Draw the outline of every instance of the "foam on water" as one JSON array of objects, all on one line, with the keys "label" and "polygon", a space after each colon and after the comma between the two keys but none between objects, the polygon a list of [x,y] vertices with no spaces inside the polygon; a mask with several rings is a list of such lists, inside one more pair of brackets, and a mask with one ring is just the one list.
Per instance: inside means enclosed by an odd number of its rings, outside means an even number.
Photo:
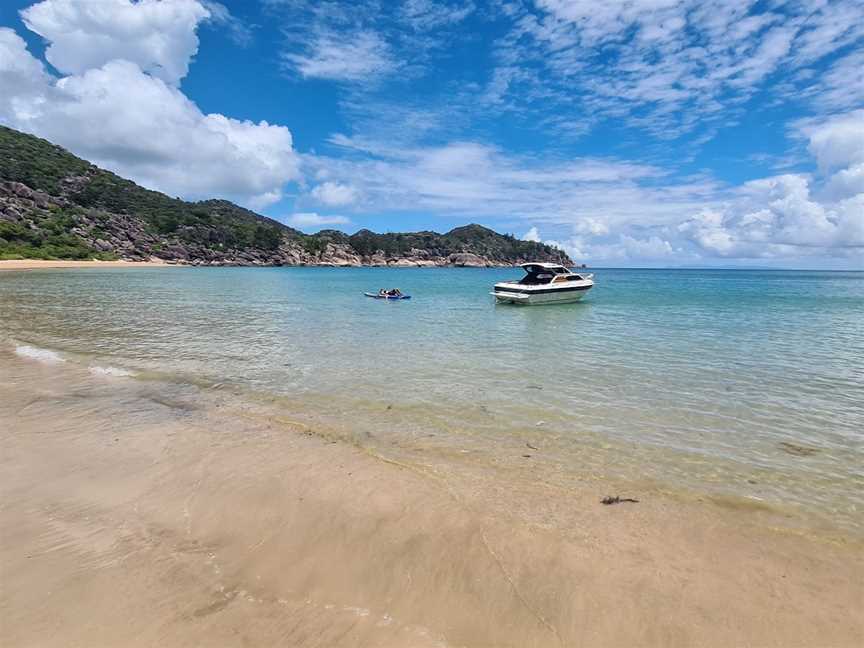
[{"label": "foam on water", "polygon": [[122,368],[111,366],[90,366],[89,371],[94,375],[98,376],[121,377],[135,377],[135,372]]},{"label": "foam on water", "polygon": [[[70,359],[65,357],[55,350],[36,346],[29,344],[24,344],[18,343],[14,345],[14,353],[20,357],[46,364],[52,364],[67,363]],[[116,377],[135,377],[136,373],[128,369],[110,365],[94,365],[87,366],[90,373],[95,376]],[[75,356],[71,360],[75,364]]]},{"label": "foam on water", "polygon": [[44,363],[52,364],[65,362],[65,359],[58,353],[54,351],[29,345],[16,345],[15,352],[18,356]]}]

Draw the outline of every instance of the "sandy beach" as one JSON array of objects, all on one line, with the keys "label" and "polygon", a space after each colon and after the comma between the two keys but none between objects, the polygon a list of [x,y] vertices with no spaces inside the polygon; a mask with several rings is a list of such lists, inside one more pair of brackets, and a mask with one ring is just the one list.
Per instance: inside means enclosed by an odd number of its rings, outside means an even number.
[{"label": "sandy beach", "polygon": [[0,510],[0,644],[7,646],[658,646],[859,646],[864,638],[864,556],[860,543],[808,535],[756,522],[756,512],[653,496],[605,507],[596,486],[579,491],[557,489],[537,479],[512,479],[468,465],[397,461],[381,453],[331,438],[326,431],[295,424],[288,417],[214,389],[204,390],[88,373],[84,368],[35,362],[0,351],[0,485],[3,495]]},{"label": "sandy beach", "polygon": [[23,260],[0,260],[0,271],[9,270],[25,270],[48,269],[77,268],[118,268],[153,267],[174,267],[174,264],[169,264],[159,261],[148,261],[144,262],[128,261],[69,260],[21,259]]}]

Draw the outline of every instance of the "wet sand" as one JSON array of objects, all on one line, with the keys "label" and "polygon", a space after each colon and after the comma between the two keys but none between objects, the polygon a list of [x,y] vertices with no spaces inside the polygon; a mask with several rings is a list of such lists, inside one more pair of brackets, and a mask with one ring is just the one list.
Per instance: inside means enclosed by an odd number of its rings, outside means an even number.
[{"label": "wet sand", "polygon": [[148,261],[144,262],[122,261],[74,260],[46,260],[25,259],[21,260],[0,260],[0,271],[9,270],[59,269],[64,268],[92,268],[96,267],[103,268],[120,267],[124,268],[145,267],[172,267],[172,265],[161,261]]},{"label": "wet sand", "polygon": [[640,502],[603,506],[595,484],[583,491],[558,489],[532,478],[513,478],[467,463],[413,462],[330,438],[326,431],[292,424],[287,418],[214,390],[88,374],[84,369],[22,360],[0,349],[0,646],[611,646],[860,646],[864,640],[864,556],[860,542],[825,538],[768,526],[752,512],[636,494]]}]

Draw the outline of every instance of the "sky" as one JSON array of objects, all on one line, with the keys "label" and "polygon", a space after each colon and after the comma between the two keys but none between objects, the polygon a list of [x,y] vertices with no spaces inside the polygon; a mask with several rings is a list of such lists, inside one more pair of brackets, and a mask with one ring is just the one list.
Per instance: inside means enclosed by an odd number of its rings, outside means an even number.
[{"label": "sky", "polygon": [[403,0],[348,2],[289,0],[46,0],[36,3],[5,0],[0,4],[0,123],[45,138],[142,185],[191,200],[224,197],[302,230],[441,231],[474,222],[526,239],[548,242],[566,250],[577,263],[627,267],[774,267],[864,269],[864,3],[860,0],[603,0]]}]

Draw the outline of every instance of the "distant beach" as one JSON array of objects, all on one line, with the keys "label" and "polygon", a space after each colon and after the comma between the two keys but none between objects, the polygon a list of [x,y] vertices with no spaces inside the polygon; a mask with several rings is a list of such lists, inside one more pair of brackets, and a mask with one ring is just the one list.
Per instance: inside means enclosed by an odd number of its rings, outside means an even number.
[{"label": "distant beach", "polygon": [[20,259],[22,260],[0,260],[0,271],[21,270],[76,268],[125,268],[148,267],[172,267],[172,265],[159,261],[144,261],[140,262],[130,261],[69,260]]}]

